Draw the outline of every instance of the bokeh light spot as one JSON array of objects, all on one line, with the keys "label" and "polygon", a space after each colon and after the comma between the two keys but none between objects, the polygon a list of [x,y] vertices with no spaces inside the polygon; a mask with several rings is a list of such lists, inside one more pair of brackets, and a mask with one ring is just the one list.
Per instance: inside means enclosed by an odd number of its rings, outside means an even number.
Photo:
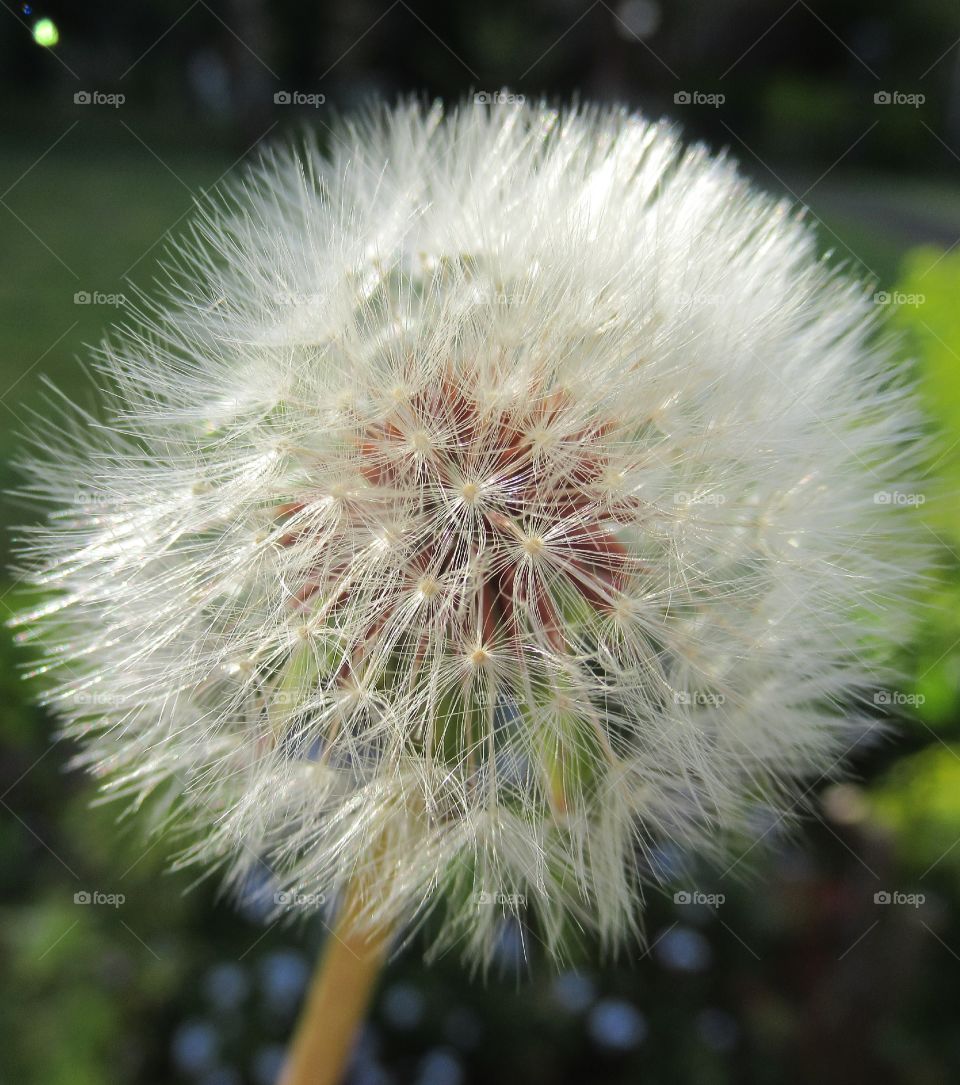
[{"label": "bokeh light spot", "polygon": [[35,23],[32,30],[34,41],[40,46],[49,48],[55,46],[59,41],[59,33],[58,29],[52,20],[48,18],[42,18]]}]

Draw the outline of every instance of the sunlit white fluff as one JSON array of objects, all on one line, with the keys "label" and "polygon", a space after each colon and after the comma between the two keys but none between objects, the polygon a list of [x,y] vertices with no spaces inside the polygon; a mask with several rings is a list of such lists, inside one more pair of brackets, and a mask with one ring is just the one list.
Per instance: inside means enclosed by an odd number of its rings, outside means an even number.
[{"label": "sunlit white fluff", "polygon": [[402,928],[446,900],[434,937],[486,959],[506,911],[530,916],[532,933],[557,953],[571,929],[593,930],[610,946],[637,927],[642,886],[657,878],[661,855],[722,854],[761,807],[787,813],[803,785],[833,770],[867,725],[854,704],[876,679],[874,652],[902,620],[913,564],[895,511],[873,499],[911,477],[917,425],[908,391],[894,383],[865,290],[817,261],[812,233],[787,207],[753,191],[727,160],[681,147],[671,129],[613,110],[465,106],[450,115],[409,105],[340,127],[328,148],[269,155],[222,199],[207,204],[173,257],[167,293],[114,335],[99,359],[104,381],[117,393],[106,428],[71,407],[42,430],[33,488],[57,510],[23,545],[29,577],[56,600],[23,620],[46,654],[55,706],[107,789],[140,802],[150,793],[195,835],[184,860],[223,865],[239,890],[264,879],[295,911],[332,903],[351,876],[375,880],[366,915]]}]

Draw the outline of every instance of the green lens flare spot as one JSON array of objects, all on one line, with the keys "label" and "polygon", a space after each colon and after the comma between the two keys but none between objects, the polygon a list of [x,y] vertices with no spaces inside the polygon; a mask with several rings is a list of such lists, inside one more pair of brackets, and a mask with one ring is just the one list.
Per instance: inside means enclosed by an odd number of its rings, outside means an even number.
[{"label": "green lens flare spot", "polygon": [[34,42],[42,47],[49,48],[55,46],[59,41],[59,33],[58,29],[52,20],[48,18],[44,18],[37,21],[34,25],[32,30]]}]

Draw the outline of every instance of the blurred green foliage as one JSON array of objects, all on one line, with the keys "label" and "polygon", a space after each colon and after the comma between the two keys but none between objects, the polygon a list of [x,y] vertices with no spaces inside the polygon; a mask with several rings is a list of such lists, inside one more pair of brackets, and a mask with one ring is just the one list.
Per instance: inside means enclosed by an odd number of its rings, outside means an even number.
[{"label": "blurred green foliage", "polygon": [[907,253],[895,298],[900,301],[896,310],[896,320],[906,330],[919,356],[919,380],[927,408],[938,426],[940,446],[935,453],[937,500],[926,511],[928,515],[935,510],[935,522],[953,535],[960,535],[960,512],[955,499],[960,490],[960,333],[960,251],[945,251],[931,247],[920,247]]},{"label": "blurred green foliage", "polygon": [[893,320],[905,336],[907,349],[916,357],[916,376],[933,428],[928,477],[916,482],[926,501],[917,511],[917,518],[938,548],[939,567],[927,586],[925,618],[910,661],[913,695],[917,702],[914,726],[933,743],[898,762],[875,788],[875,810],[894,831],[902,861],[918,874],[936,867],[960,883],[960,745],[957,724],[960,709],[960,510],[960,252],[925,246],[911,250],[904,258],[901,278],[889,297],[894,307]]}]

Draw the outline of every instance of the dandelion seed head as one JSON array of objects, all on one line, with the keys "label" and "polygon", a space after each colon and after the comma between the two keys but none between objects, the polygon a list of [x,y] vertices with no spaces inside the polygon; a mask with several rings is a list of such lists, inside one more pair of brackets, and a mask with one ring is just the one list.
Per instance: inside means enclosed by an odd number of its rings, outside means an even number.
[{"label": "dandelion seed head", "polygon": [[238,893],[265,870],[297,909],[335,900],[349,882],[370,884],[361,919],[408,928],[440,904],[445,918],[431,944],[489,961],[503,919],[524,914],[550,952],[559,956],[571,931],[591,931],[612,948],[641,925],[643,885],[658,881],[658,854],[719,857],[745,837],[760,807],[789,812],[811,779],[831,773],[873,724],[855,705],[882,672],[882,646],[904,622],[921,556],[899,511],[872,500],[917,468],[920,425],[910,387],[896,380],[865,289],[820,262],[807,225],[742,180],[730,162],[681,145],[672,130],[617,110],[532,107],[444,110],[406,105],[343,124],[331,147],[269,153],[239,184],[205,206],[189,237],[173,251],[166,295],[141,299],[138,320],[106,341],[98,365],[121,405],[103,426],[70,405],[40,436],[32,489],[56,511],[23,544],[24,574],[54,599],[21,619],[55,681],[49,697],[107,790],[141,804],[150,795],[191,838],[180,862],[221,865]]}]

